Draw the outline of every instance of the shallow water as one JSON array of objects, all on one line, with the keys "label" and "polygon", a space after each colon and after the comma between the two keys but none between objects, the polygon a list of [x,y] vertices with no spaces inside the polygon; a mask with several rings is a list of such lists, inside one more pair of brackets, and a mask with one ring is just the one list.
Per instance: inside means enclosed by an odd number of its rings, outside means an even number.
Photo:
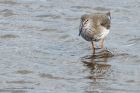
[{"label": "shallow water", "polygon": [[[0,93],[140,93],[140,78],[140,53],[139,55],[140,47],[140,37],[139,33],[140,25],[139,27],[140,20],[139,15],[140,17],[140,0],[124,0],[126,1],[118,0],[54,0],[0,0],[0,67]],[[96,12],[98,11],[111,11],[112,19],[112,25],[111,30],[108,37],[105,42],[105,46],[114,56],[109,56],[91,57],[92,51],[90,48],[90,43],[84,40],[78,36],[78,32],[80,17],[82,14]]]}]

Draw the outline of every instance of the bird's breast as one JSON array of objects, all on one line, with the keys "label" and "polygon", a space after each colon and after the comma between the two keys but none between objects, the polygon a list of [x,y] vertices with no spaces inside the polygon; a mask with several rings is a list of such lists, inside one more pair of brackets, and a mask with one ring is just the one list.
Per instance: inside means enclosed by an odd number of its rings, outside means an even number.
[{"label": "bird's breast", "polygon": [[102,27],[100,34],[101,37],[99,38],[104,39],[109,33],[109,29],[108,29],[104,27]]}]

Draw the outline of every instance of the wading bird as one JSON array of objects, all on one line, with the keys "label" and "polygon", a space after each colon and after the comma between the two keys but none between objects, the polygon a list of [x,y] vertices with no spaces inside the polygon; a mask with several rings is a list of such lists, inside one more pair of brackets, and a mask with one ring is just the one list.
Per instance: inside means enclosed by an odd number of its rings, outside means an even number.
[{"label": "wading bird", "polygon": [[108,13],[102,13],[86,14],[81,16],[81,20],[79,30],[79,36],[81,36],[87,41],[91,42],[93,51],[93,54],[95,54],[95,51],[96,47],[95,42],[98,42],[99,40],[100,44],[100,48],[103,48],[104,46],[104,40],[107,35],[108,35],[111,23],[111,16],[110,12],[106,12]]}]

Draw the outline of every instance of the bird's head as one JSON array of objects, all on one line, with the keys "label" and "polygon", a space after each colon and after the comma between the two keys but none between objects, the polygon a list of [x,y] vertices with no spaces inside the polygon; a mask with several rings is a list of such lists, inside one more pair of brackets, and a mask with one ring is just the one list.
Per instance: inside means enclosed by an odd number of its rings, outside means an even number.
[{"label": "bird's head", "polygon": [[86,14],[81,17],[81,21],[82,25],[85,25],[90,19],[89,15]]}]

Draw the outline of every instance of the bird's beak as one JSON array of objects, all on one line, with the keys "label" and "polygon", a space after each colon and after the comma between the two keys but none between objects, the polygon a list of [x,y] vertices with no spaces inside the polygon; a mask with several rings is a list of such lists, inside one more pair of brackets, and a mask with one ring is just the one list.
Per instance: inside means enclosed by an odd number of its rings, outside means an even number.
[{"label": "bird's beak", "polygon": [[79,28],[79,37],[81,34],[83,26],[83,22],[81,21]]}]

